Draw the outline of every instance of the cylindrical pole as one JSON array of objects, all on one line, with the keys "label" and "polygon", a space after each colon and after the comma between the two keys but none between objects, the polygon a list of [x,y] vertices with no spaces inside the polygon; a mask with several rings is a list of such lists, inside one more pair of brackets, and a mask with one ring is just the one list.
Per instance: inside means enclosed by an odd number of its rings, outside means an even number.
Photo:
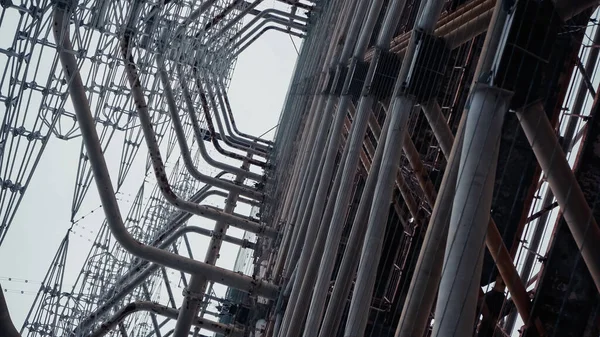
[{"label": "cylindrical pole", "polygon": [[[414,97],[404,94],[401,89],[407,78],[410,67],[415,56],[416,44],[416,39],[413,38],[402,64],[395,86],[394,95],[389,112],[390,128],[386,138],[380,140],[378,147],[383,146],[383,158],[374,193],[361,256],[347,321],[345,327],[344,336],[354,337],[363,335],[367,325],[369,315],[363,311],[370,306],[383,244],[385,231],[393,189],[393,183],[397,175],[401,152],[397,147],[404,142],[407,121],[416,102]],[[438,0],[421,3],[420,13],[415,27],[424,32],[431,32],[441,12],[444,1]],[[376,57],[379,49],[375,49],[374,59]]]},{"label": "cylindrical pole", "polygon": [[[174,337],[187,337],[193,321],[197,315],[203,300],[204,295],[209,280],[201,274],[192,274],[190,282],[186,290],[187,295],[184,298],[176,324],[174,333]],[[204,263],[211,265],[215,265],[218,258],[223,239],[227,232],[228,224],[223,221],[217,221],[215,225],[205,258]],[[229,214],[233,213],[235,209],[238,195],[235,191],[230,191],[225,201],[225,205],[223,209],[224,213]],[[241,176],[236,176],[235,184],[242,184],[245,179]],[[244,162],[242,166],[243,169],[248,169],[250,163]]]},{"label": "cylindrical pole", "polygon": [[466,336],[473,332],[482,266],[486,232],[488,227],[503,118],[509,106],[511,94],[501,89],[477,83],[466,121],[464,140],[446,248],[445,258],[435,314],[436,319],[432,336]]},{"label": "cylindrical pole", "polygon": [[566,222],[579,248],[596,286],[600,291],[600,245],[596,244],[600,241],[600,231],[591,210],[558,142],[556,135],[545,113],[542,103],[538,102],[517,113],[521,125],[531,145],[541,167],[562,211]]}]

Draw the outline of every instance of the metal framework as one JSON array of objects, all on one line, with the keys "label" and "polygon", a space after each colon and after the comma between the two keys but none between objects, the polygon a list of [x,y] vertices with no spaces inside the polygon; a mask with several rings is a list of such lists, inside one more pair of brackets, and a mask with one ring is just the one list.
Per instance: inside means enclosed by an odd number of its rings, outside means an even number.
[{"label": "metal framework", "polygon": [[[1,136],[0,245],[10,234],[12,222],[42,155],[52,138],[81,142],[71,210],[72,225],[61,242],[21,329],[14,328],[4,297],[0,297],[0,330],[9,336],[196,336],[299,337],[600,336],[600,207],[596,206],[600,184],[598,59],[600,38],[598,1],[588,0],[421,0],[290,0],[273,9],[261,0],[145,1],[24,0],[18,4],[3,0],[0,25],[0,53],[4,72],[0,81]],[[273,140],[239,131],[227,92],[237,57],[269,30],[304,39]],[[70,239],[83,209],[89,208],[91,191],[97,191],[105,217],[73,286],[64,283]],[[234,245],[239,255],[230,270],[217,266],[223,244]],[[195,257],[189,234],[207,237],[205,258]],[[126,183],[140,186],[129,206],[118,198]],[[197,224],[198,219],[215,222],[211,230]],[[225,200],[222,209],[209,202],[217,197]],[[243,230],[243,237],[227,232],[231,226]],[[251,212],[238,212],[240,203]]]}]

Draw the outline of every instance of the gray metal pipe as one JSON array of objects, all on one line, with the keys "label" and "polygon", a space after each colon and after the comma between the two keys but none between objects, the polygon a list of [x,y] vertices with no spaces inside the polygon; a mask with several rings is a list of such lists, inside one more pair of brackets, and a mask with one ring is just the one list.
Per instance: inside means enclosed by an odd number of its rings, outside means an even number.
[{"label": "gray metal pipe", "polygon": [[[447,166],[433,211],[429,223],[425,237],[411,281],[401,318],[396,331],[395,337],[410,337],[424,334],[429,324],[429,314],[436,298],[442,271],[450,218],[452,210],[457,177],[464,138],[464,129],[467,113],[462,114],[455,140],[451,142],[452,136],[451,132],[439,109],[437,102],[433,101],[423,106],[423,111],[439,143],[444,145],[440,147],[447,159]],[[491,28],[486,35],[482,52],[475,70],[474,84],[482,73],[482,69],[489,69],[494,54],[486,51],[494,50],[497,43],[497,33]],[[495,27],[495,23],[502,8],[502,3],[497,2],[491,20],[485,22],[490,27]],[[454,144],[450,149],[447,144]]]},{"label": "gray metal pipe", "polygon": [[[274,297],[278,291],[276,286],[220,268],[212,266],[162,250],[142,244],[134,239],[124,226],[114,192],[93,119],[81,77],[77,65],[69,35],[69,24],[70,8],[57,4],[54,8],[54,17],[53,32],[57,43],[60,47],[58,53],[67,80],[70,84],[69,91],[83,139],[94,175],[100,197],[109,227],[118,242],[122,245],[124,249],[137,256],[168,267],[190,273],[204,273],[211,279],[219,280],[227,285],[237,288],[266,295],[266,297]],[[222,218],[230,223],[252,224],[248,220],[241,221],[236,217],[230,217],[224,216],[219,212],[177,199],[171,191],[167,190],[165,194],[175,201],[177,206],[193,205],[193,210],[201,215],[205,215],[218,219]],[[146,139],[150,148],[156,145],[156,140],[150,127]],[[129,73],[130,79],[140,93],[138,80],[135,71]],[[159,170],[159,182],[167,183],[162,166],[156,165]],[[160,154],[154,153],[155,164],[162,164]],[[142,101],[138,103],[142,111],[148,109],[143,102],[143,92]],[[149,123],[149,119],[146,114],[140,117]],[[124,50],[128,51],[128,46],[124,45]]]},{"label": "gray metal pipe", "polygon": [[476,315],[477,300],[479,295],[479,283],[482,268],[486,234],[490,213],[500,139],[504,115],[508,108],[512,94],[501,89],[484,85],[479,83],[474,91],[470,109],[467,116],[460,164],[456,186],[456,190],[450,223],[443,268],[435,314],[435,322],[432,336],[462,336],[472,333]]},{"label": "gray metal pipe", "polygon": [[[219,131],[223,137],[221,137],[224,142],[231,147],[260,157],[265,159],[268,155],[268,153],[264,152],[265,150],[261,148],[255,148],[252,146],[256,145],[249,142],[245,142],[241,139],[228,136],[226,131],[223,126],[223,124],[219,116],[219,110],[224,114],[226,114],[224,104],[219,107],[218,103],[222,103],[218,98],[220,97],[213,92],[210,77],[206,75],[207,79],[207,85],[205,86],[205,90],[210,102],[213,109],[214,115],[214,120],[216,121],[217,127]],[[217,97],[217,100],[214,99]]]},{"label": "gray metal pipe", "polygon": [[[309,193],[302,198],[298,214],[300,221],[296,221],[299,233],[294,241],[293,249],[288,257],[284,266],[284,270],[289,270],[291,265],[295,264],[300,255],[300,250],[305,242],[304,236],[310,225],[319,227],[320,223],[316,218],[316,214],[322,213],[324,205],[315,202],[316,195],[322,198],[323,192],[318,192],[321,173],[316,174],[325,167],[325,160],[334,160],[324,155],[325,145],[328,139],[338,143],[341,132],[341,126],[344,119],[339,115],[345,116],[347,108],[350,102],[349,98],[339,101],[335,116],[336,120],[331,127],[331,135],[328,136],[327,131],[334,116],[333,111],[338,95],[330,94],[327,99],[320,126],[311,156],[309,167],[305,181],[306,189]],[[347,65],[364,20],[363,13],[367,10],[368,2],[358,1],[344,41],[344,46],[339,56],[338,65],[334,76],[333,83],[337,83],[340,78],[343,66]],[[285,318],[292,314],[285,314],[282,332],[286,331],[288,323]],[[289,303],[295,303],[296,297],[293,291]],[[300,270],[300,275],[299,279],[303,279],[304,270]],[[313,212],[315,215],[315,219],[310,222]],[[331,179],[325,180],[329,185]],[[317,229],[311,229],[316,234]],[[330,177],[333,173],[327,173]],[[317,207],[313,208],[314,203]]]},{"label": "gray metal pipe", "polygon": [[525,134],[544,173],[552,191],[562,211],[563,216],[573,236],[597,288],[600,292],[600,246],[596,243],[600,241],[600,230],[590,208],[559,144],[555,133],[545,113],[541,102],[537,102],[516,113]]},{"label": "gray metal pipe", "polygon": [[263,153],[263,157],[270,155],[271,148],[257,141],[261,138],[251,137],[253,138],[247,138],[243,136],[238,136],[232,127],[230,117],[235,125],[233,118],[233,114],[225,91],[220,79],[216,75],[212,80],[214,87],[214,93],[218,100],[221,107],[222,114],[221,116],[224,122],[227,131],[232,139],[236,139],[246,145],[253,149],[257,149]]},{"label": "gray metal pipe", "polygon": [[[362,249],[362,242],[364,237],[372,199],[375,189],[375,185],[383,157],[383,146],[377,146],[357,210],[335,282],[329,301],[325,311],[325,299],[322,294],[329,289],[326,285],[330,282],[327,276],[331,277],[331,273],[319,272],[317,278],[304,333],[304,337],[315,336],[324,337],[337,336],[344,308],[351,290]],[[381,130],[379,140],[386,139],[390,124],[390,119],[386,118]],[[330,260],[324,256],[321,265]]]},{"label": "gray metal pipe", "polygon": [[[268,23],[272,23],[284,25],[288,25],[292,28],[300,31],[299,34],[306,33],[306,29],[304,26],[296,24],[290,25],[289,22],[279,18],[274,17],[272,18],[267,18],[261,22],[248,33],[242,37],[234,36],[223,48],[227,48],[229,53],[233,53],[250,37],[255,35],[264,25]],[[243,29],[236,35],[239,35],[246,30],[247,29]],[[247,25],[245,28],[250,27]],[[291,34],[291,31],[287,32]]]},{"label": "gray metal pipe", "polygon": [[[384,146],[383,158],[374,193],[366,232],[349,313],[345,328],[344,336],[362,336],[367,326],[368,316],[364,312],[364,308],[369,308],[376,279],[377,271],[382,249],[392,193],[395,179],[397,175],[401,151],[397,150],[397,145],[404,142],[408,119],[416,102],[415,98],[403,93],[401,89],[406,80],[415,56],[416,42],[414,35],[409,42],[408,50],[403,60],[394,91],[394,95],[389,112],[390,128],[386,139],[380,139],[377,147]],[[438,0],[434,1],[428,1],[420,11],[420,15],[417,19],[416,29],[427,33],[432,32],[443,7],[444,1]],[[375,50],[374,59],[378,58],[381,52],[388,48],[392,36],[380,36]]]},{"label": "gray metal pipe", "polygon": [[[292,247],[300,229],[300,225],[297,217],[302,200],[307,199],[308,177],[309,172],[312,168],[311,163],[315,141],[320,137],[318,132],[325,132],[325,130],[317,127],[318,123],[322,123],[320,112],[328,98],[329,94],[318,94],[309,111],[309,120],[307,128],[306,138],[301,143],[299,151],[300,155],[296,157],[295,164],[299,169],[295,171],[296,176],[294,177],[295,185],[288,191],[288,196],[296,196],[286,206],[291,207],[291,213],[286,219],[289,229],[288,239],[281,248],[281,252],[278,256],[274,270],[275,277],[278,277],[285,263],[289,269],[288,250]],[[323,65],[321,72],[323,80],[318,88],[317,92],[320,93],[326,84],[328,79],[328,72],[329,68],[334,66],[337,61],[338,57],[337,53],[340,49],[338,44],[330,44]],[[356,1],[345,2],[342,12],[343,14],[338,16],[333,34],[337,38],[343,38],[339,35],[343,34],[350,23],[350,16],[346,14],[351,12],[356,4]]]},{"label": "gray metal pipe", "polygon": [[[447,164],[427,228],[426,232],[409,287],[402,311],[401,317],[396,329],[395,336],[402,337],[423,336],[429,324],[430,312],[436,298],[442,271],[446,243],[448,236],[448,226],[451,214],[459,165],[459,160],[462,150],[463,139],[464,119],[462,119],[457,131],[457,137],[447,157]],[[448,125],[443,125],[449,129]]]},{"label": "gray metal pipe", "polygon": [[[202,156],[209,165],[222,169],[234,174],[243,175],[250,179],[257,181],[261,181],[264,179],[261,175],[248,171],[242,170],[241,168],[226,164],[220,161],[214,159],[208,154],[204,142],[203,135],[194,105],[186,83],[181,82],[181,86],[182,92],[188,111],[192,128]],[[176,65],[176,70],[180,79],[184,79],[181,65]]]},{"label": "gray metal pipe", "polygon": [[[159,76],[163,85],[165,97],[167,101],[168,108],[182,157],[187,170],[194,178],[204,183],[227,190],[236,191],[244,196],[248,196],[256,200],[260,200],[264,197],[260,192],[249,188],[243,185],[229,182],[213,178],[202,173],[196,168],[192,160],[182,124],[178,112],[178,108],[173,94],[168,75],[165,68],[164,59],[164,55],[158,55],[157,58]],[[244,176],[248,175],[247,169]]]},{"label": "gray metal pipe", "polygon": [[255,35],[251,38],[244,44],[238,43],[236,48],[232,50],[235,50],[231,55],[230,59],[232,60],[235,59],[246,49],[265,33],[270,30],[274,30],[300,38],[304,38],[305,36],[304,34],[291,31],[288,31],[283,28],[276,26],[269,26],[262,29],[259,33]]},{"label": "gray metal pipe", "polygon": [[[99,301],[102,305],[84,319],[81,322],[74,330],[76,332],[85,333],[90,325],[99,317],[101,317],[110,311],[117,303],[123,299],[146,280],[151,275],[157,271],[161,266],[157,264],[151,264],[147,261],[140,261],[132,266],[127,273],[120,278],[111,289],[105,293],[112,294],[108,299],[104,298]],[[207,230],[203,228],[194,226],[187,226],[178,229],[165,238],[157,247],[164,250],[188,233],[195,233],[205,235]],[[246,243],[244,248],[253,248]]]},{"label": "gray metal pipe", "polygon": [[[299,264],[302,271],[302,263],[306,263],[304,278],[296,281],[297,298],[310,298],[317,278],[321,283],[315,287],[313,298],[326,296],[328,288],[327,284],[331,278],[344,224],[353,184],[359,159],[359,155],[366,132],[368,117],[371,113],[371,107],[375,96],[361,96],[358,105],[358,111],[355,115],[344,150],[344,154],[335,179],[341,181],[339,190],[334,194],[338,197],[326,201],[328,190],[328,182],[332,179],[333,169],[325,167],[320,178],[315,205],[326,204],[333,214],[328,218],[321,215],[322,211],[317,207],[313,208],[310,220],[311,228],[315,228],[316,240],[307,236],[303,252],[304,261],[301,257]],[[333,166],[339,146],[339,140],[344,121],[347,115],[347,109],[351,100],[349,89],[355,67],[358,61],[363,58],[380,12],[383,5],[383,1],[373,1],[370,6],[353,51],[351,63],[344,85],[342,98],[339,103],[335,121],[333,125],[325,165],[329,164]],[[378,39],[382,36],[389,36],[388,44],[404,6],[404,1],[392,1],[388,9]],[[303,300],[296,303],[293,320],[290,324],[288,332],[301,331],[300,325],[309,308],[310,302]],[[370,65],[363,88],[370,87],[376,66],[376,61]],[[317,309],[313,312],[322,311],[322,307]],[[351,50],[346,43],[345,50]],[[313,316],[310,320],[319,320]]]},{"label": "gray metal pipe", "polygon": [[[208,282],[208,279],[203,275],[194,273],[191,277],[190,282],[187,288],[187,293],[184,298],[182,306],[175,328],[174,337],[185,337],[189,332],[194,319],[196,317],[201,306]],[[209,244],[207,252],[205,256],[204,263],[211,265],[215,265],[219,255],[221,246],[223,241],[222,238],[227,233],[228,224],[223,221],[217,221],[214,228]],[[235,209],[238,196],[236,192],[230,191],[226,199],[223,212],[230,215]],[[235,184],[241,184],[245,178],[237,176],[235,180]],[[249,164],[246,161],[241,168],[248,169]]]},{"label": "gray metal pipe", "polygon": [[138,76],[134,61],[130,51],[130,38],[126,34],[121,41],[121,51],[125,61],[125,67],[138,113],[138,115],[151,160],[160,190],[166,200],[175,206],[181,209],[197,215],[209,218],[213,220],[223,220],[241,229],[273,237],[277,237],[277,232],[270,228],[266,228],[252,221],[234,216],[229,215],[211,208],[191,203],[178,197],[170,187],[152,124],[151,120],[148,113],[148,109]]},{"label": "gray metal pipe", "polygon": [[236,133],[241,136],[249,139],[253,141],[262,143],[267,146],[268,149],[272,149],[273,142],[262,138],[253,136],[242,132],[238,129],[233,115],[231,106],[228,98],[227,91],[223,82],[221,79],[217,79],[217,87],[218,93],[223,97],[226,107],[228,119],[226,118],[229,122]]},{"label": "gray metal pipe", "polygon": [[308,19],[298,16],[292,15],[288,13],[272,8],[268,8],[260,12],[260,14],[256,16],[241,29],[232,37],[231,36],[230,41],[236,41],[253,26],[260,20],[263,19],[262,23],[259,26],[268,21],[277,22],[283,25],[292,27],[297,28],[302,31],[306,30],[306,26],[299,23],[297,23],[290,25],[282,18],[276,15],[280,15],[289,19],[300,21],[302,23],[306,23]]},{"label": "gray metal pipe", "polygon": [[[98,327],[89,337],[101,337],[106,335],[121,322],[125,320],[130,315],[136,312],[145,311],[166,317],[172,319],[177,319],[179,315],[179,310],[163,306],[157,303],[144,301],[139,301],[128,304],[120,310],[112,317]],[[239,337],[243,336],[243,331],[231,326],[197,317],[193,320],[193,325],[213,332],[227,336],[234,336]],[[187,336],[188,332],[184,335]]]}]

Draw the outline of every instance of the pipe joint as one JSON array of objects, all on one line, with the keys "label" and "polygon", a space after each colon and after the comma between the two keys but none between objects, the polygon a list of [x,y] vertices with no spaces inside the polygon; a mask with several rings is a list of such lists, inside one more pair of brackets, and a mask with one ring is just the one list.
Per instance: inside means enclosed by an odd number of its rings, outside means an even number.
[{"label": "pipe joint", "polygon": [[204,293],[202,292],[198,292],[190,290],[188,287],[187,287],[182,290],[182,294],[184,297],[194,301],[203,301],[204,295]]}]

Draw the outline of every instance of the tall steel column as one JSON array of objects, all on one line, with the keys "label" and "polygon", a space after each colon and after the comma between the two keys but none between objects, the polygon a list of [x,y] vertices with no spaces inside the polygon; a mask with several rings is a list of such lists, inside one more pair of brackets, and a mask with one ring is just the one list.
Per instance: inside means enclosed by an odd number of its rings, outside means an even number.
[{"label": "tall steel column", "polygon": [[[208,279],[200,274],[193,274],[186,290],[186,294],[175,326],[174,337],[186,337],[190,330],[191,326],[199,311],[208,283]],[[223,240],[229,226],[225,221],[220,220],[215,223],[212,236],[205,256],[204,263],[211,265],[215,265],[218,258]],[[232,214],[235,209],[238,197],[238,193],[234,191],[230,191],[225,201],[223,212],[227,214]],[[236,176],[235,184],[242,184],[244,180],[243,176]],[[242,169],[249,169],[249,162],[243,162]]]},{"label": "tall steel column", "polygon": [[[345,328],[344,336],[353,337],[359,337],[363,335],[367,325],[368,317],[364,312],[365,308],[369,308],[375,284],[378,266],[384,240],[385,229],[388,216],[393,184],[397,174],[401,151],[398,145],[403,143],[405,137],[407,121],[416,102],[414,95],[403,93],[403,86],[407,83],[409,72],[415,57],[416,44],[417,38],[413,36],[401,67],[395,87],[394,94],[390,109],[390,130],[385,140],[380,141],[377,147],[384,146],[383,154],[384,158],[381,165],[375,189],[361,256],[347,322]],[[421,4],[420,11],[415,28],[427,34],[432,31],[441,12],[444,1],[429,1]]]},{"label": "tall steel column", "polygon": [[464,336],[472,333],[474,325],[485,242],[485,237],[491,209],[492,196],[503,118],[508,108],[511,94],[503,90],[479,83],[474,92],[466,121],[464,139],[450,224],[442,275],[436,308],[433,336]]},{"label": "tall steel column", "polygon": [[[329,257],[336,255],[348,201],[351,196],[351,191],[358,162],[358,153],[361,147],[366,129],[366,118],[358,115],[349,135],[335,179],[341,183],[338,191],[328,191],[334,171],[334,165],[340,142],[342,128],[351,99],[350,86],[354,80],[354,73],[359,59],[363,57],[383,3],[375,0],[371,5],[357,41],[342,91],[342,96],[339,102],[335,120],[332,126],[322,174],[319,179],[314,206],[310,213],[309,228],[311,232],[307,234],[299,264],[299,271],[290,300],[291,307],[286,315],[292,315],[290,325],[285,336],[295,336],[300,335],[302,331],[301,327],[310,302],[306,300],[297,300],[310,298],[323,252]],[[368,102],[362,102],[363,115],[370,115],[370,107]],[[328,193],[339,196],[336,198],[327,197]],[[331,258],[329,270],[333,268],[333,258]],[[326,215],[321,214],[326,204]],[[344,60],[344,50],[340,60]],[[345,45],[346,51],[351,49]],[[327,240],[327,247],[323,246]],[[330,216],[327,211],[332,211]],[[335,225],[330,228],[330,224]]]}]

